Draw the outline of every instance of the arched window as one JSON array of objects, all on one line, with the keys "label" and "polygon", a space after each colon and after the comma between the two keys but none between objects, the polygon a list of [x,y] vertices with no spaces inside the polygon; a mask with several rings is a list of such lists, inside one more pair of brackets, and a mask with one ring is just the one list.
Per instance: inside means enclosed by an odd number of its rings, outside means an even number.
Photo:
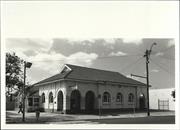
[{"label": "arched window", "polygon": [[49,103],[53,103],[53,93],[51,91],[49,94]]},{"label": "arched window", "polygon": [[43,93],[41,97],[42,99],[42,103],[45,103],[45,94]]},{"label": "arched window", "polygon": [[134,102],[134,96],[131,92],[128,97],[128,102]]},{"label": "arched window", "polygon": [[116,102],[118,102],[122,103],[123,101],[123,95],[121,93],[117,93],[116,100]]},{"label": "arched window", "polygon": [[109,93],[108,92],[104,92],[103,95],[103,102],[105,103],[109,103],[111,101],[111,97]]}]

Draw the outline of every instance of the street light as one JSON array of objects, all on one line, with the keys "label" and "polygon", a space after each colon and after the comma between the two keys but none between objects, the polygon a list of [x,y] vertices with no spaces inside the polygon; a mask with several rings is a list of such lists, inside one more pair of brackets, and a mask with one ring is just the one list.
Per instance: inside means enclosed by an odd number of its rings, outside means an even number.
[{"label": "street light", "polygon": [[25,119],[25,92],[26,78],[26,68],[30,68],[32,64],[32,63],[24,61],[24,79],[23,92],[23,115],[22,120],[24,123]]},{"label": "street light", "polygon": [[157,45],[157,43],[153,43],[150,48],[150,50],[146,50],[144,57],[146,57],[146,73],[147,87],[147,116],[150,116],[149,103],[149,65],[148,67],[150,55],[152,51],[152,47],[155,45]]}]

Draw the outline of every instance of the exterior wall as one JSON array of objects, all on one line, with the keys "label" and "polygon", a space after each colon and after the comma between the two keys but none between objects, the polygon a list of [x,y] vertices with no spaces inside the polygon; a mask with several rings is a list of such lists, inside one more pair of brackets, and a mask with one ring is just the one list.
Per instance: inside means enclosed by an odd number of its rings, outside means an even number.
[{"label": "exterior wall", "polygon": [[[139,98],[140,94],[144,94],[146,100],[147,95],[146,91],[146,87],[124,86],[119,87],[118,85],[101,84],[77,82],[68,81],[67,83],[66,81],[67,93],[67,103],[66,101],[67,108],[65,109],[69,110],[70,108],[70,96],[72,91],[76,89],[80,91],[81,95],[81,109],[84,110],[85,108],[85,96],[88,91],[92,91],[94,93],[95,97],[95,109],[99,109],[97,108],[101,107],[101,109],[108,109],[133,108],[139,108]],[[111,102],[109,103],[103,103],[102,101],[103,93],[105,92],[109,92],[111,96]],[[123,95],[123,103],[121,104],[117,102],[116,101],[116,96],[118,92],[122,93]],[[128,100],[128,94],[131,93],[134,95],[134,103],[129,103]],[[98,95],[101,95],[101,98],[99,99],[98,100]],[[100,107],[99,105],[100,102]],[[146,106],[146,103],[145,104]]]},{"label": "exterior wall", "polygon": [[[57,100],[58,92],[61,91],[63,92],[63,110],[66,110],[66,88],[64,84],[64,82],[55,82],[57,83],[52,83],[44,85],[41,85],[39,88],[39,95],[41,96],[44,92],[45,96],[45,103],[42,103],[42,99],[40,98],[40,107],[44,108],[45,110],[52,111],[57,110]],[[49,103],[49,95],[51,91],[53,94],[53,103]]]},{"label": "exterior wall", "polygon": [[[56,111],[58,107],[57,102],[58,104],[58,92],[61,91],[63,92],[63,111],[64,113],[69,110],[70,110],[70,97],[73,90],[79,90],[81,97],[81,102],[80,106],[81,110],[85,110],[85,98],[86,94],[88,91],[92,91],[94,93],[95,99],[95,104],[94,108],[97,109],[100,107],[102,109],[113,109],[139,108],[139,96],[140,94],[144,94],[146,100],[146,87],[128,86],[123,86],[106,84],[100,83],[102,84],[97,84],[88,82],[84,82],[66,81],[59,81],[59,82],[42,85],[39,88],[39,93],[40,97],[44,92],[45,96],[45,103],[42,103],[41,99],[40,101],[41,105],[39,106],[46,110],[51,111]],[[103,103],[102,101],[103,93],[105,92],[109,92],[111,96],[111,102],[109,103]],[[123,103],[121,104],[117,102],[116,101],[116,96],[119,91],[122,95],[123,93]],[[128,94],[131,93],[134,95],[134,103],[129,103],[128,100]],[[53,103],[49,103],[49,93],[51,92],[53,93],[54,101]],[[101,98],[97,98],[100,97],[97,95],[100,95]]]},{"label": "exterior wall", "polygon": [[175,110],[175,102],[172,96],[171,95],[172,91],[176,89],[174,88],[170,88],[166,89],[150,89],[150,96],[149,94],[150,98],[150,109],[158,109],[158,99],[161,100],[169,100],[169,110]]},{"label": "exterior wall", "polygon": [[70,81],[67,81],[66,83],[67,93],[67,97],[66,95],[67,101],[66,103],[67,107],[66,109],[69,110],[70,108],[70,97],[73,90],[79,90],[81,95],[81,109],[84,110],[85,108],[85,96],[88,91],[92,91],[94,93],[95,97],[95,108],[98,108],[98,104],[97,106],[98,102],[97,97],[98,93],[97,92],[97,88],[96,84],[88,83],[84,83],[80,82],[82,83],[78,82],[78,83]]},{"label": "exterior wall", "polygon": [[[137,87],[137,100],[136,105],[138,109],[139,107],[139,102],[140,104],[139,99],[141,94],[143,94],[145,97],[145,108],[147,108],[147,88],[145,87]],[[150,98],[149,97],[149,99],[150,99]]]}]

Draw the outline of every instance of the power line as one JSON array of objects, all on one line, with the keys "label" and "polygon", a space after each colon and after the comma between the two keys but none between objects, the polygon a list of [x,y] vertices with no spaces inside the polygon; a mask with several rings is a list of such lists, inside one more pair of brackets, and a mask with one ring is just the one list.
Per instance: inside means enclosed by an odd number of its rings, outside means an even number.
[{"label": "power line", "polygon": [[162,56],[155,56],[158,58],[162,58],[168,60],[174,61],[175,59]]},{"label": "power line", "polygon": [[127,70],[125,69],[132,67],[130,66],[135,65],[144,57],[141,57],[139,58],[135,61],[132,62],[128,65],[120,70],[120,71],[124,72],[124,70]]},{"label": "power line", "polygon": [[152,59],[150,59],[152,63],[159,67],[159,68],[163,70],[169,74],[175,76],[173,74],[166,69],[160,65],[159,66],[160,62],[159,64],[155,63]]},{"label": "power line", "polygon": [[160,50],[160,52],[164,52],[168,51],[168,50],[173,48],[175,46],[173,46]]},{"label": "power line", "polygon": [[[169,60],[173,60],[172,61],[176,59],[173,58],[169,58],[172,57],[171,55],[167,55],[166,53],[165,56],[162,52],[157,52],[156,50],[155,54],[150,54],[153,56],[157,58],[161,58]],[[157,55],[158,53],[162,53],[162,54]],[[169,56],[170,56],[170,57],[166,57]],[[154,51],[153,50],[153,52],[154,52]]]}]

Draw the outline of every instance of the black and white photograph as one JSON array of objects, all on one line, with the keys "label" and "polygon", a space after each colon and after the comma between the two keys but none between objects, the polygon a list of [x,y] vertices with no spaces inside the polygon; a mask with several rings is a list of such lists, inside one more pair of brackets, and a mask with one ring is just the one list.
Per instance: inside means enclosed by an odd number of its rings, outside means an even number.
[{"label": "black and white photograph", "polygon": [[179,24],[176,11],[178,10],[177,1],[169,2],[132,1],[134,2],[116,1],[88,1],[84,2],[80,1],[75,2],[41,1],[36,2],[32,1],[3,1],[1,12],[2,15],[1,48],[1,123],[4,129],[25,129],[29,128],[60,129],[65,129],[69,128],[74,129],[113,129],[111,128],[122,129],[179,129],[179,86],[179,37],[177,28]]}]

